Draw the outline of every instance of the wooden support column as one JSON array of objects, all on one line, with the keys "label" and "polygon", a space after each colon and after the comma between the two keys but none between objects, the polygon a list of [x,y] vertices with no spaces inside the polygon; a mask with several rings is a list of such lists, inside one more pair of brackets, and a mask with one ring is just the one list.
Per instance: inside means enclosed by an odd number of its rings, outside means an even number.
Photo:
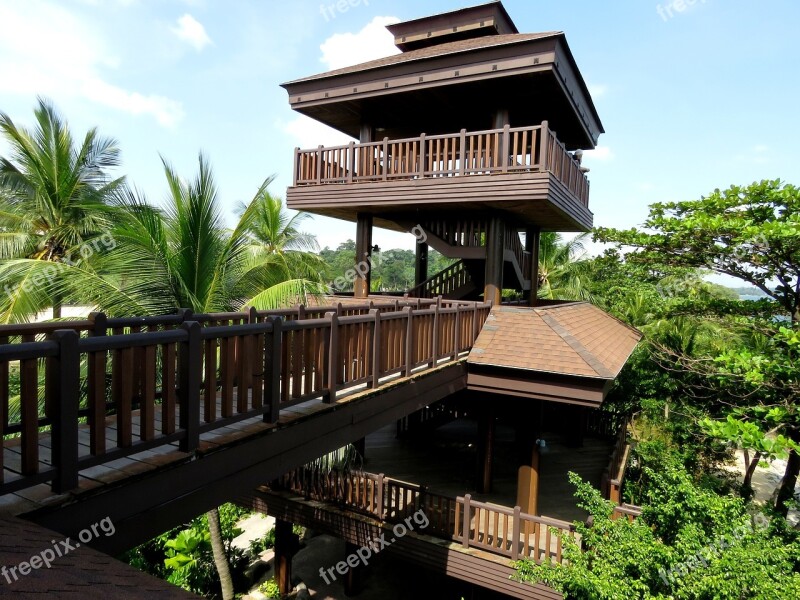
[{"label": "wooden support column", "polygon": [[536,405],[532,412],[535,417],[531,419],[533,426],[528,430],[529,434],[528,443],[529,453],[525,460],[529,460],[528,464],[521,465],[518,470],[517,498],[516,505],[520,507],[522,512],[533,515],[538,515],[538,496],[539,482],[540,448],[536,442],[540,438],[542,430],[542,401],[536,401]]},{"label": "wooden support column", "polygon": [[[357,595],[360,591],[361,575],[362,566],[353,561],[349,560],[350,557],[357,556],[357,552],[361,547],[349,542],[345,542],[345,552],[348,568],[343,580],[344,594],[349,597]],[[353,566],[355,564],[358,566]]]},{"label": "wooden support column", "polygon": [[492,489],[492,474],[495,434],[495,414],[491,398],[487,395],[482,397],[479,407],[478,423],[477,464],[477,492],[482,493],[490,493]]},{"label": "wooden support column", "polygon": [[359,143],[370,143],[374,141],[375,135],[374,129],[370,124],[366,123],[362,123],[360,128],[359,139]]},{"label": "wooden support column", "polygon": [[588,408],[584,406],[575,405],[570,407],[569,440],[569,446],[576,448],[580,448],[584,446],[584,440],[587,427]]},{"label": "wooden support column", "polygon": [[275,544],[274,549],[275,553],[274,560],[275,577],[281,594],[284,595],[289,594],[293,590],[292,579],[292,571],[291,566],[293,556],[297,548],[296,536],[293,534],[291,522],[279,519],[276,519],[275,526]]},{"label": "wooden support column", "polygon": [[530,228],[526,230],[526,252],[531,253],[530,270],[529,277],[531,284],[531,288],[529,292],[529,306],[536,306],[538,303],[539,275],[539,258],[541,234],[539,228]]},{"label": "wooden support column", "polygon": [[363,460],[367,459],[366,458],[366,438],[362,437],[354,442],[353,445]]},{"label": "wooden support column", "polygon": [[356,278],[354,284],[354,294],[355,298],[367,298],[370,291],[371,271],[372,236],[373,218],[371,214],[359,213],[357,217],[356,246],[356,258],[355,263]]},{"label": "wooden support column", "polygon": [[506,126],[510,124],[510,119],[509,110],[506,108],[502,109],[499,109],[494,113],[493,118],[493,129],[501,129]]},{"label": "wooden support column", "polygon": [[484,302],[499,306],[502,300],[505,232],[506,225],[501,217],[490,217],[486,238],[487,249],[486,254]]},{"label": "wooden support column", "polygon": [[415,287],[421,285],[428,277],[428,258],[429,248],[427,243],[423,242],[419,242],[416,244],[415,265]]}]

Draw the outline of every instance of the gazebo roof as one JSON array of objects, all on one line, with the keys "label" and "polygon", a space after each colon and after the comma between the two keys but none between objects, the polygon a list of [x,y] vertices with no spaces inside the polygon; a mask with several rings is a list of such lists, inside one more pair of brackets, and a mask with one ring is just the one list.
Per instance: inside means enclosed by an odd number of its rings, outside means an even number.
[{"label": "gazebo roof", "polygon": [[468,364],[491,366],[527,371],[596,379],[613,380],[618,374],[642,337],[641,333],[587,302],[575,302],[534,308],[494,307],[468,357]]},{"label": "gazebo roof", "polygon": [[489,402],[494,395],[514,396],[529,399],[572,404],[595,408],[600,407],[611,389],[615,379],[642,337],[641,333],[587,302],[558,302],[534,308],[493,307],[468,357],[468,389],[486,394]]}]

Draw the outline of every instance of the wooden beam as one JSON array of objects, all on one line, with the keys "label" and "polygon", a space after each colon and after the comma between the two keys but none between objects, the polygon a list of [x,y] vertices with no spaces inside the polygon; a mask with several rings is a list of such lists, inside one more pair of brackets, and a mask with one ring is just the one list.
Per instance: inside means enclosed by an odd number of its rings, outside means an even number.
[{"label": "wooden beam", "polygon": [[493,464],[495,433],[495,414],[490,395],[481,395],[478,406],[479,412],[477,454],[477,489],[479,493],[492,493]]},{"label": "wooden beam", "polygon": [[502,300],[503,279],[504,243],[505,229],[506,225],[501,217],[492,217],[489,222],[486,238],[487,251],[485,273],[484,301],[493,305],[499,305]]},{"label": "wooden beam", "polygon": [[538,515],[539,462],[539,458],[540,454],[538,445],[534,442],[529,465],[523,465],[519,467],[518,472],[517,500],[516,505],[520,507],[522,512],[533,515]]},{"label": "wooden beam", "polygon": [[[348,569],[344,578],[344,594],[349,597],[357,595],[360,590],[361,566],[353,566],[348,560]],[[356,556],[357,551],[362,547],[345,540],[345,558],[346,562],[351,556]]]},{"label": "wooden beam", "polygon": [[356,279],[354,283],[354,297],[359,298],[368,298],[370,290],[371,274],[372,236],[373,219],[372,215],[367,213],[358,213],[357,218],[356,245],[356,254],[355,263]]},{"label": "wooden beam", "polygon": [[292,560],[296,546],[292,529],[292,522],[281,519],[276,519],[275,526],[275,544],[274,548],[275,554],[274,560],[275,578],[282,596],[289,594],[293,590],[292,579]]},{"label": "wooden beam", "polygon": [[531,253],[530,268],[530,273],[525,275],[529,277],[531,283],[529,294],[529,302],[530,306],[537,306],[538,302],[539,278],[539,263],[540,251],[541,231],[537,228],[530,228],[526,230],[526,252]]},{"label": "wooden beam", "polygon": [[418,242],[416,245],[415,260],[415,287],[421,285],[428,277],[428,262],[429,247],[426,242]]}]

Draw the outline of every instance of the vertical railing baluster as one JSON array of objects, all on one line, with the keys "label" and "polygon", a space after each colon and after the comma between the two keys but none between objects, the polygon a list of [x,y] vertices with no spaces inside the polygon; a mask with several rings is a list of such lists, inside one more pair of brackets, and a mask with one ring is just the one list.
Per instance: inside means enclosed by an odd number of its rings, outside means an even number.
[{"label": "vertical railing baluster", "polygon": [[266,333],[265,341],[263,401],[262,406],[264,410],[263,421],[267,423],[276,424],[279,420],[281,392],[281,354],[282,332],[282,318],[273,316],[268,318],[267,322],[271,325],[271,329]]},{"label": "vertical railing baluster", "polygon": [[324,400],[327,404],[335,402],[339,378],[339,337],[338,316],[336,312],[327,312],[325,318],[329,321],[330,327],[328,365],[328,390]]},{"label": "vertical railing baluster", "polygon": [[411,307],[407,306],[403,310],[406,314],[407,321],[406,325],[405,354],[405,377],[410,377],[412,371],[414,359],[413,345],[414,341],[413,322],[413,311]]},{"label": "vertical railing baluster", "polygon": [[179,450],[183,452],[193,452],[199,447],[200,392],[202,373],[202,351],[201,328],[200,322],[185,322],[180,326],[187,334],[186,340],[180,343],[179,350],[178,364],[179,378],[180,427],[183,431],[184,435],[180,442]]},{"label": "vertical railing baluster", "polygon": [[58,345],[58,354],[52,359],[54,370],[53,383],[58,386],[59,400],[54,407],[52,435],[52,462],[57,471],[52,483],[52,490],[56,493],[62,493],[78,487],[79,480],[78,471],[79,450],[78,445],[78,417],[80,398],[80,369],[79,334],[73,330],[56,330],[52,338]]},{"label": "vertical railing baluster", "polygon": [[470,528],[470,507],[471,495],[467,493],[464,497],[463,508],[464,506],[463,515],[463,546],[466,550],[469,548]]},{"label": "vertical railing baluster", "polygon": [[550,138],[548,121],[542,121],[541,128],[539,131],[540,139],[540,170],[542,172],[548,170],[548,147]]},{"label": "vertical railing baluster", "polygon": [[[90,432],[90,452],[94,457],[105,453],[106,448],[105,431],[106,405],[106,352],[90,353],[87,357],[88,369],[88,397],[87,401],[89,410],[88,421]],[[107,316],[101,312],[91,312],[88,319],[92,324],[89,334],[90,337],[106,336],[107,324]]]}]

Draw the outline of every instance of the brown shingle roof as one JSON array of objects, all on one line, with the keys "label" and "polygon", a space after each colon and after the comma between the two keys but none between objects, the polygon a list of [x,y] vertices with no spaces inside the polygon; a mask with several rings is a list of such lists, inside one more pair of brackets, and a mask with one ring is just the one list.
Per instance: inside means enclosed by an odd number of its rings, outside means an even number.
[{"label": "brown shingle roof", "polygon": [[326,72],[291,81],[283,84],[285,86],[308,81],[316,80],[380,68],[388,66],[480,49],[519,43],[564,35],[563,32],[553,31],[538,33],[496,35],[450,42],[406,52],[355,65]]},{"label": "brown shingle roof", "polygon": [[467,361],[471,364],[503,367],[530,371],[600,379],[612,379],[616,377],[641,338],[641,333],[589,303],[576,302],[536,308],[494,307],[471,351]]},{"label": "brown shingle roof", "polygon": [[66,599],[131,600],[137,599],[190,600],[198,597],[166,582],[138,570],[109,556],[96,551],[73,539],[67,543],[74,548],[62,556],[54,556],[49,569],[37,558],[39,569],[29,570],[25,566],[26,575],[10,570],[35,556],[40,557],[43,551],[56,547],[63,548],[59,541],[66,541],[64,536],[35,524],[18,518],[2,515],[0,519],[0,565],[5,565],[5,572],[0,578],[0,596],[7,595],[18,598]]}]

